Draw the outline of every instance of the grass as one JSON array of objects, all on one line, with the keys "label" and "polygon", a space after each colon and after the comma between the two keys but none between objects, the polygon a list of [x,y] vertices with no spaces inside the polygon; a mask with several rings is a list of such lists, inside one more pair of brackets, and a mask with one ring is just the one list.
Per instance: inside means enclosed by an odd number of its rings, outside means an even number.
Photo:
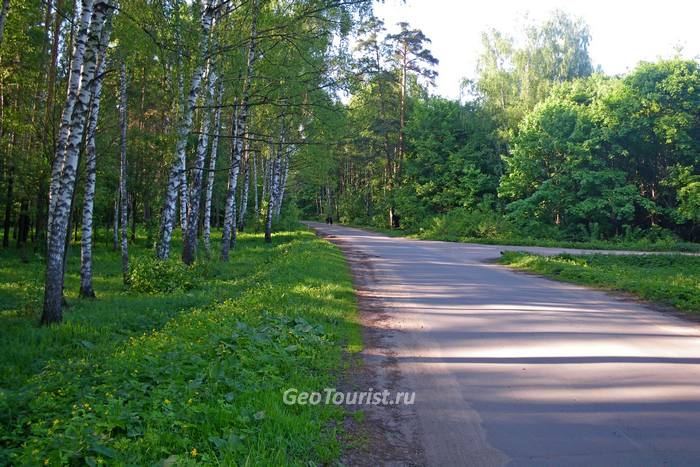
[{"label": "grass", "polygon": [[662,252],[700,252],[700,244],[689,242],[674,241],[670,242],[628,241],[567,241],[521,237],[490,238],[468,237],[458,237],[454,238],[418,233],[411,235],[415,238],[431,240],[454,241],[464,243],[470,243],[500,245],[531,246],[561,248],[571,248],[601,250],[620,250]]},{"label": "grass", "polygon": [[693,313],[700,313],[700,257],[681,255],[561,255],[549,257],[519,252],[503,252],[500,263],[516,268],[532,272],[560,280],[611,290],[629,292],[639,298],[671,306],[683,311]]},{"label": "grass", "polygon": [[[288,388],[312,391],[334,386],[344,366],[343,352],[360,348],[360,334],[350,273],[340,251],[305,230],[275,234],[272,245],[265,245],[260,235],[242,234],[229,264],[205,260],[186,272],[197,276],[188,287],[139,287],[147,293],[127,289],[122,285],[118,254],[98,245],[95,252],[95,284],[98,300],[78,300],[78,255],[72,251],[66,281],[68,307],[62,325],[38,327],[43,273],[42,259],[34,256],[25,264],[14,251],[0,251],[0,465],[98,465],[193,465],[199,463],[226,465],[314,465],[332,462],[340,453],[338,432],[346,413],[336,406],[283,405],[282,392]],[[150,252],[139,247],[130,248],[134,263],[146,264]],[[149,281],[147,274],[141,273],[141,284]]]},{"label": "grass", "polygon": [[482,236],[464,235],[450,229],[438,229],[432,228],[416,230],[400,229],[394,229],[373,225],[343,224],[353,227],[368,229],[393,237],[405,237],[414,239],[497,245],[532,246],[562,248],[571,248],[601,250],[623,250],[661,252],[700,252],[700,243],[696,243],[671,239],[655,241],[643,239],[633,241],[620,238],[610,241],[603,240],[587,241],[571,241],[508,235],[504,235],[500,232],[495,234]]}]

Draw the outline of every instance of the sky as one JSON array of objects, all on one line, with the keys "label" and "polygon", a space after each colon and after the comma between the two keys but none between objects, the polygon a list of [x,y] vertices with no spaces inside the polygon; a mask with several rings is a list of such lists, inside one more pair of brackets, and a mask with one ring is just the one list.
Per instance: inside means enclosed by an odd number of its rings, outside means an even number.
[{"label": "sky", "polygon": [[600,65],[607,74],[622,74],[632,69],[641,61],[650,61],[675,55],[676,46],[682,46],[682,56],[689,58],[700,57],[700,28],[697,23],[700,16],[700,0],[575,0],[571,1],[555,0],[408,0],[404,3],[399,0],[387,0],[383,3],[375,1],[375,14],[383,19],[390,32],[396,31],[395,23],[406,20],[412,27],[421,29],[432,41],[430,48],[434,56],[440,60],[435,93],[450,98],[459,98],[459,84],[464,77],[474,78],[477,59],[481,49],[481,34],[492,27],[515,36],[519,35],[525,22],[523,18],[527,14],[530,19],[539,22],[556,9],[581,17],[589,24],[592,39],[588,49],[595,67]]}]

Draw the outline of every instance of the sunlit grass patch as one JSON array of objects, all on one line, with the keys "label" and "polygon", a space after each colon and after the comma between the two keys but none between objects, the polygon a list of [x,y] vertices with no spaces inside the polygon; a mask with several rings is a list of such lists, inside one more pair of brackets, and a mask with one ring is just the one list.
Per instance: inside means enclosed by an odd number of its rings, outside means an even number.
[{"label": "sunlit grass patch", "polygon": [[683,255],[561,255],[548,257],[525,253],[504,252],[500,260],[502,264],[570,282],[633,293],[640,298],[672,306],[684,311],[693,312],[700,312],[700,257]]},{"label": "sunlit grass patch", "polygon": [[[37,327],[37,311],[16,312],[24,299],[39,300],[41,290],[33,287],[0,315],[0,421],[2,429],[0,463],[106,463],[112,465],[191,464],[202,462],[226,465],[306,465],[332,462],[340,452],[335,426],[342,426],[343,411],[335,406],[287,406],[282,403],[282,393],[288,386],[311,391],[334,385],[342,369],[342,352],[361,347],[355,309],[355,300],[348,268],[337,249],[305,231],[276,234],[272,245],[265,245],[259,235],[242,234],[230,263],[203,262],[196,266],[200,276],[195,287],[140,292],[123,288],[117,253],[98,247],[95,260],[97,301],[77,299],[77,257],[72,255],[66,289],[70,304],[63,325],[46,328]],[[42,274],[39,260],[0,271],[0,283],[21,282]],[[151,252],[131,248],[136,262]]]}]

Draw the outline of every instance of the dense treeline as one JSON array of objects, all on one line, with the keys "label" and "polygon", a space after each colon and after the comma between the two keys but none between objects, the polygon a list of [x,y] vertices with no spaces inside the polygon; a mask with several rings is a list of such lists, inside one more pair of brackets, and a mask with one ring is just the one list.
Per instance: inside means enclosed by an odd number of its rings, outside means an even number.
[{"label": "dense treeline", "polygon": [[[171,240],[177,228],[183,235],[182,261],[191,265],[202,254],[227,260],[240,228],[265,229],[267,241],[274,226],[288,212],[285,190],[292,162],[302,146],[323,144],[322,137],[312,131],[319,112],[333,107],[347,55],[347,38],[362,18],[371,13],[370,1],[302,0],[293,2],[272,0],[219,0],[150,2],[145,0],[15,0],[3,3],[0,51],[0,189],[2,193],[2,245],[45,256],[47,265],[43,323],[60,321],[67,250],[71,241],[81,245],[81,296],[95,297],[92,281],[92,243],[104,242],[121,251],[124,281],[128,285],[130,274],[128,247],[143,233],[161,261],[172,257]],[[212,251],[212,227],[223,229],[220,251]],[[200,238],[205,251],[197,253]]]},{"label": "dense treeline", "polygon": [[[589,31],[582,21],[556,11],[545,23],[526,27],[519,41],[497,31],[485,32],[476,81],[464,81],[465,99],[461,102],[428,95],[432,61],[425,61],[429,41],[417,32],[403,42],[390,34],[384,40],[381,23],[365,31],[356,53],[361,57],[357,82],[343,116],[343,124],[350,129],[347,141],[338,145],[325,165],[298,174],[302,179],[300,194],[307,214],[332,213],[342,221],[381,227],[399,227],[440,238],[481,238],[489,240],[513,240],[531,238],[574,241],[617,240],[656,242],[699,241],[700,233],[700,65],[694,60],[671,59],[642,64],[625,76],[613,77],[594,70],[588,53]],[[409,50],[420,67],[402,68],[401,50]],[[329,125],[326,131],[338,131]]]}]

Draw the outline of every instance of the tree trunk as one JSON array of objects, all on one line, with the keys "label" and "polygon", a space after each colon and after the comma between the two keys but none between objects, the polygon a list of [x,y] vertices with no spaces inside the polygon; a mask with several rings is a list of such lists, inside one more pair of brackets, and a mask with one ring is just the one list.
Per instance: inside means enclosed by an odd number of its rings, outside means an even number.
[{"label": "tree trunk", "polygon": [[234,132],[232,144],[231,168],[229,172],[229,181],[226,201],[222,241],[221,259],[227,262],[232,239],[236,237],[236,208],[235,199],[238,174],[246,137],[246,127],[248,115],[248,108],[250,89],[254,74],[254,66],[256,58],[256,50],[258,7],[258,0],[253,0],[250,36],[246,69],[246,74],[243,84],[240,107],[238,111],[232,128]]},{"label": "tree trunk", "polygon": [[83,208],[81,244],[80,295],[84,298],[96,298],[92,283],[92,241],[94,201],[96,181],[96,155],[95,136],[98,119],[103,76],[106,68],[106,58],[104,52],[100,58],[100,63],[94,85],[87,135],[86,153],[87,157],[86,166],[86,183]]},{"label": "tree trunk", "polygon": [[[201,130],[199,138],[196,157],[193,168],[192,179],[192,185],[189,203],[189,208],[186,231],[183,241],[183,246],[182,259],[184,263],[189,265],[193,263],[196,257],[197,235],[199,223],[200,206],[201,202],[204,166],[208,144],[208,139],[211,121],[210,112],[205,111],[201,123]],[[214,91],[217,77],[212,63],[208,64],[208,76],[207,97],[206,101],[208,110],[212,108],[214,103]]]},{"label": "tree trunk", "polygon": [[260,212],[258,215],[262,217],[264,214],[262,211],[263,207],[263,203],[267,198],[267,194],[269,190],[271,170],[271,165],[274,158],[274,147],[272,143],[270,143],[270,153],[269,158],[265,159],[263,157],[261,161],[263,176],[261,191],[262,191],[260,201]]},{"label": "tree trunk", "polygon": [[216,103],[216,109],[214,119],[214,137],[211,148],[210,154],[209,169],[207,177],[207,182],[205,198],[205,208],[204,214],[203,237],[207,255],[211,254],[211,214],[212,200],[218,149],[220,126],[221,106],[223,95],[223,80],[220,80]]},{"label": "tree trunk", "polygon": [[9,246],[10,234],[10,230],[12,222],[13,204],[14,169],[10,162],[8,166],[7,187],[5,211],[3,229],[3,236],[2,245],[5,249]]},{"label": "tree trunk", "polygon": [[[59,132],[56,142],[56,151],[53,157],[49,193],[49,202],[47,228],[47,234],[52,228],[52,223],[58,197],[58,191],[61,187],[61,177],[67,158],[68,142],[72,126],[74,110],[81,86],[81,71],[83,67],[84,57],[87,45],[89,31],[94,4],[94,0],[83,0],[78,32],[75,41],[69,72],[67,96],[62,112]],[[47,248],[50,241],[48,233],[47,236]],[[99,4],[104,4],[104,0],[97,0]]]},{"label": "tree trunk", "polygon": [[180,173],[178,182],[179,198],[179,209],[180,227],[184,237],[187,227],[188,205],[188,200],[189,194],[187,177],[186,154],[183,150],[180,157]]},{"label": "tree trunk", "polygon": [[127,161],[126,157],[127,141],[127,110],[126,77],[126,70],[125,63],[121,62],[120,73],[120,99],[119,103],[120,137],[120,175],[119,179],[120,193],[120,212],[122,271],[124,284],[128,285],[129,266],[128,249],[128,239],[127,235],[128,225],[128,201],[126,180],[127,174]]},{"label": "tree trunk", "polygon": [[[29,204],[26,199],[22,199],[20,206],[20,210],[17,225],[17,229],[16,248],[20,249],[24,249],[26,245],[30,225],[29,210]],[[22,255],[24,258],[24,253]]]},{"label": "tree trunk", "polygon": [[115,197],[113,211],[114,212],[113,217],[113,250],[116,251],[119,249],[119,205],[120,197],[119,188],[117,188],[117,192],[115,193]]},{"label": "tree trunk", "polygon": [[254,150],[252,154],[253,160],[252,158],[253,170],[253,175],[254,199],[254,212],[256,223],[259,218],[259,209],[258,186],[258,180],[257,155]]},{"label": "tree trunk", "polygon": [[183,164],[187,142],[192,124],[193,114],[201,84],[204,67],[202,63],[207,55],[209,49],[210,31],[212,26],[214,11],[214,7],[209,1],[205,0],[201,23],[201,38],[198,56],[199,64],[195,67],[187,100],[178,128],[178,137],[176,145],[176,156],[170,173],[161,220],[161,232],[156,256],[160,259],[167,259],[169,256],[178,190],[183,172]]},{"label": "tree trunk", "polygon": [[290,157],[290,155],[287,151],[283,157],[280,169],[280,181],[278,189],[278,194],[276,198],[276,203],[274,213],[275,218],[278,218],[280,215],[282,205],[284,197],[288,173]]},{"label": "tree trunk", "polygon": [[240,168],[240,159],[236,148],[237,144],[236,137],[239,133],[238,127],[239,121],[236,111],[232,120],[232,141],[229,172],[228,177],[228,183],[225,201],[225,206],[220,259],[223,261],[228,261],[228,257],[233,237],[235,234],[234,230],[236,227],[236,202],[235,198],[238,175]]},{"label": "tree trunk", "polygon": [[242,232],[245,226],[245,218],[247,209],[250,180],[250,147],[249,140],[246,138],[244,149],[243,161],[244,165],[244,176],[240,204],[238,220],[238,229]]},{"label": "tree trunk", "polygon": [[[107,20],[113,9],[107,0],[95,0],[90,30],[87,38],[79,89],[72,109],[65,154],[55,195],[51,203],[50,212],[51,221],[49,226],[47,260],[42,324],[56,323],[62,321],[63,260],[66,247],[67,231],[72,197],[74,193],[77,163],[85,126],[85,122],[92,90],[91,84],[96,71],[98,51],[102,42],[102,31]],[[61,155],[58,149],[57,156]],[[66,102],[67,107],[72,106]],[[86,4],[91,0],[85,0]]]},{"label": "tree trunk", "polygon": [[[176,102],[177,110],[180,119],[184,115],[186,103],[184,97],[184,74],[182,64],[182,54],[181,31],[182,27],[180,19],[180,0],[175,0],[173,5],[175,16],[175,38],[177,50],[176,64],[177,82],[177,97]],[[184,151],[179,154],[180,162],[180,177],[178,183],[179,196],[175,195],[179,200],[179,215],[181,231],[184,238],[184,232],[186,231],[188,190],[186,166],[186,155]]]},{"label": "tree trunk", "polygon": [[271,235],[273,215],[277,201],[277,197],[279,182],[280,151],[278,149],[277,154],[273,154],[272,164],[271,169],[272,177],[269,190],[269,198],[267,206],[265,229],[265,242],[271,243]]}]

